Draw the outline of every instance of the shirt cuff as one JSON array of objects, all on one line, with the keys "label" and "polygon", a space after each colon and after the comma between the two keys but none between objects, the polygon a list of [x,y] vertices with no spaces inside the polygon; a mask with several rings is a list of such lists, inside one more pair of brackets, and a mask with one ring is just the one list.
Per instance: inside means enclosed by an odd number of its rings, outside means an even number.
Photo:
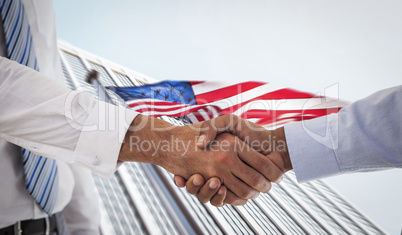
[{"label": "shirt cuff", "polygon": [[121,106],[117,106],[104,102],[100,102],[95,104],[92,110],[89,114],[88,118],[82,129],[74,154],[74,160],[88,168],[92,171],[102,176],[107,177],[112,175],[122,163],[118,159],[119,153],[127,131],[133,120],[139,113]]},{"label": "shirt cuff", "polygon": [[320,117],[315,119],[292,123],[285,125],[285,134],[289,153],[294,172],[299,183],[330,176],[335,175],[340,173],[338,162],[334,150],[334,145],[331,134],[331,123],[338,118],[336,114],[331,114],[331,115]]}]

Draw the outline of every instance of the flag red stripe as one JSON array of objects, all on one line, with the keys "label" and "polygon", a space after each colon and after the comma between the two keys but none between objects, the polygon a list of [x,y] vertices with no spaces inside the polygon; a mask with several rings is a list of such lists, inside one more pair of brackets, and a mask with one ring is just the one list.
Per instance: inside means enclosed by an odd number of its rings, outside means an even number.
[{"label": "flag red stripe", "polygon": [[190,83],[192,86],[197,84],[204,83],[204,81],[190,81]]},{"label": "flag red stripe", "polygon": [[314,94],[306,92],[303,92],[288,88],[283,88],[285,89],[282,89],[270,92],[262,95],[257,98],[264,99],[270,99],[274,100],[283,99],[293,99],[308,98],[315,97],[320,98],[323,96],[315,96]]}]

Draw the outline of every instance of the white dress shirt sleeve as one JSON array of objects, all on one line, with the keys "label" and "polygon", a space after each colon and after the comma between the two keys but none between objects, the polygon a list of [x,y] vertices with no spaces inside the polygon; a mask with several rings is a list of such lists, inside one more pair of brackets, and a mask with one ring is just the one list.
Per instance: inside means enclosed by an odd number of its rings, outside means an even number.
[{"label": "white dress shirt sleeve", "polygon": [[342,109],[338,113],[310,120],[285,125],[285,133],[292,165],[298,181],[302,182],[349,172],[372,171],[391,168],[402,167],[402,85],[380,91],[364,99],[358,101]]},{"label": "white dress shirt sleeve", "polygon": [[1,111],[0,120],[0,136],[10,142],[28,149],[37,154],[47,157],[65,161],[69,163],[78,163],[101,175],[108,176],[115,171],[119,153],[127,128],[138,113],[131,110],[95,100],[93,96],[83,91],[71,91],[56,81],[17,63],[1,57],[0,62],[0,107]]}]

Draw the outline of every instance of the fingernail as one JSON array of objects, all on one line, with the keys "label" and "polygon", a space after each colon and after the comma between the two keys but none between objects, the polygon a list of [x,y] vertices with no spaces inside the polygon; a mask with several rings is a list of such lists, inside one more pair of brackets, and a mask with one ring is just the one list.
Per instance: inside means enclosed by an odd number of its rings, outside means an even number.
[{"label": "fingernail", "polygon": [[242,203],[242,201],[240,200],[236,200],[231,204],[234,206],[240,206]]},{"label": "fingernail", "polygon": [[220,188],[218,192],[218,195],[222,195],[224,190],[222,189],[224,188]]},{"label": "fingernail", "polygon": [[253,197],[252,199],[256,199],[259,195],[259,193],[256,193]]},{"label": "fingernail", "polygon": [[283,179],[283,175],[281,175],[281,176],[277,181],[276,183],[280,183]]},{"label": "fingernail", "polygon": [[209,185],[210,188],[212,189],[216,189],[218,185],[214,182],[216,181],[211,181]]},{"label": "fingernail", "polygon": [[272,186],[272,184],[270,183],[268,184],[266,190],[262,193],[267,193],[271,190]]},{"label": "fingernail", "polygon": [[205,133],[204,135],[203,133],[202,135],[200,135],[197,141],[197,145],[202,145],[203,147],[206,137]]},{"label": "fingernail", "polygon": [[200,179],[196,177],[193,181],[193,185],[196,186],[200,186],[202,182],[201,181]]}]

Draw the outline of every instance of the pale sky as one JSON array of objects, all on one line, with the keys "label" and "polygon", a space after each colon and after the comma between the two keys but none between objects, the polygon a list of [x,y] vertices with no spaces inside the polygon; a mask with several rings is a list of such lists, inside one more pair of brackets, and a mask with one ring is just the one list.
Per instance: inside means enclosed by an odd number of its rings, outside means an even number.
[{"label": "pale sky", "polygon": [[[142,1],[132,0],[108,1],[104,0],[68,1],[56,0],[55,6],[58,37],[78,47],[156,79],[234,81],[255,80],[269,82],[311,92],[321,92],[335,84],[339,86],[339,98],[353,102],[378,90],[402,84],[402,2],[395,0],[385,1],[363,0],[322,1],[318,0],[294,1],[254,0],[247,1],[223,0],[206,0],[202,1],[176,0],[167,1],[157,0]],[[402,187],[400,181],[402,177],[402,169],[370,173],[350,174],[326,179],[328,183],[390,234],[400,234],[402,227]]]}]

